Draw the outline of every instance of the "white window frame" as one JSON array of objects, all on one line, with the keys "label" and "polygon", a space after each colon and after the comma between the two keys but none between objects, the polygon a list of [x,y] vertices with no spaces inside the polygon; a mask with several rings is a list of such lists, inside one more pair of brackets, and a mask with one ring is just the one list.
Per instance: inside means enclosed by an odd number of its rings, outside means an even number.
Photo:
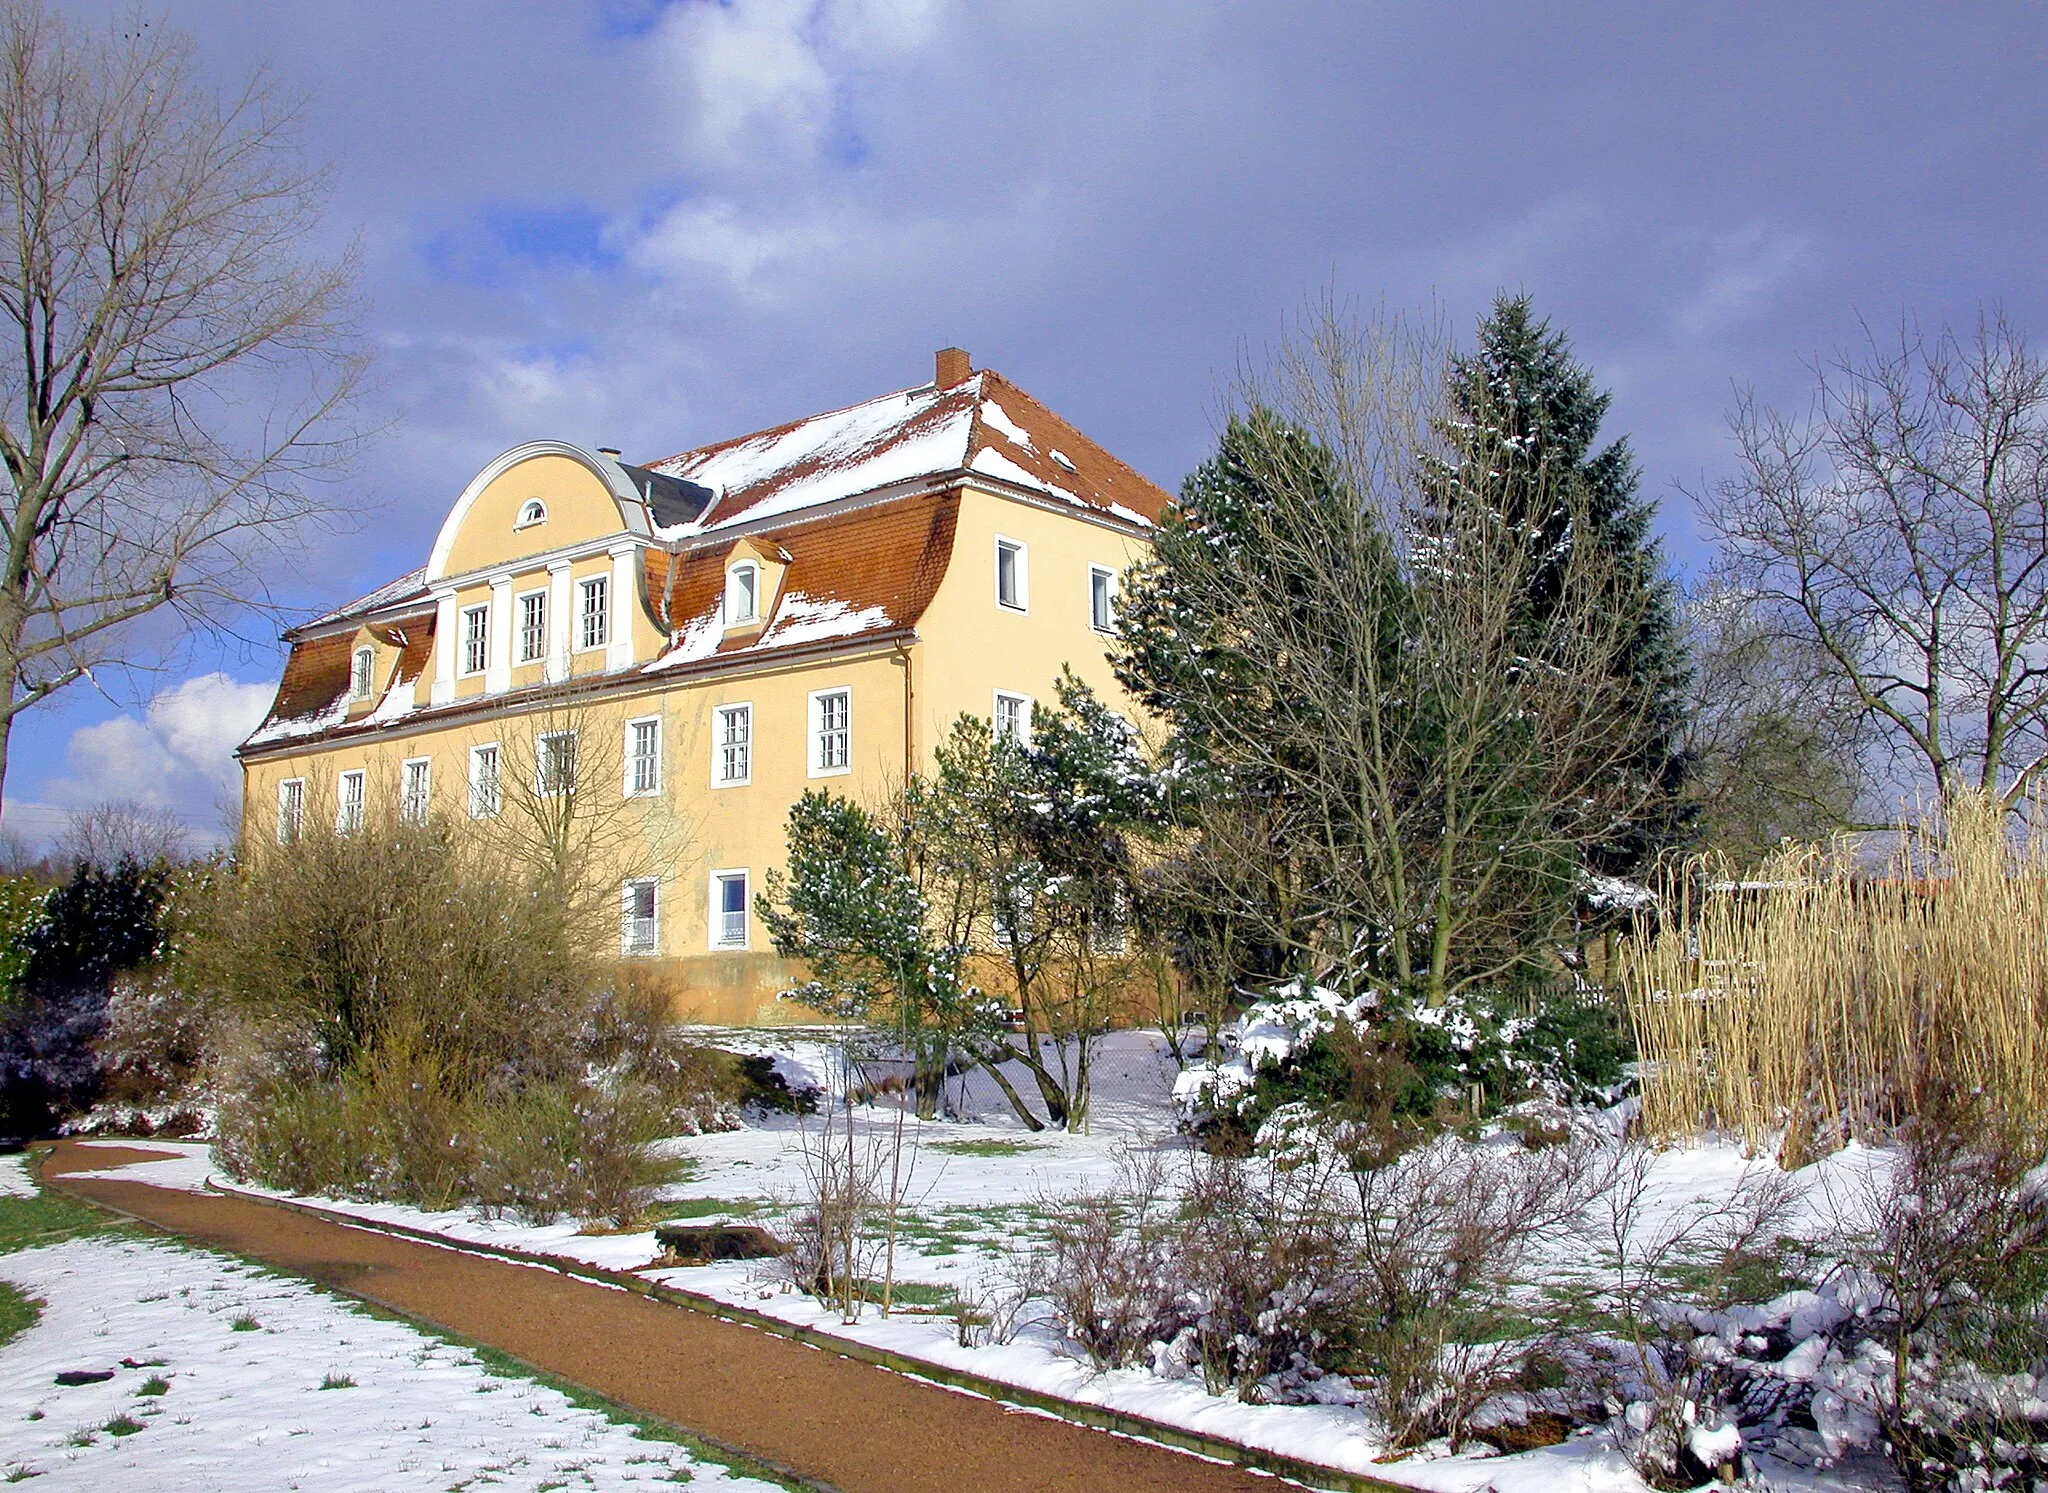
[{"label": "white window frame", "polygon": [[[707,910],[707,930],[708,946],[715,951],[744,951],[750,947],[751,898],[752,894],[750,871],[746,868],[726,868],[712,871],[709,876]],[[727,884],[736,880],[743,888],[739,918],[739,937],[735,940],[724,937],[727,927],[724,905],[724,890]]]},{"label": "white window frame", "polygon": [[[535,766],[534,793],[545,797],[555,797],[575,791],[579,767],[578,732],[574,728],[544,733],[535,737]],[[567,782],[554,788],[548,785],[549,743],[563,740],[569,743],[567,762]]]},{"label": "white window frame", "polygon": [[375,668],[375,649],[368,644],[353,649],[351,657],[350,700],[358,702],[370,699],[374,692]]},{"label": "white window frame", "polygon": [[[1115,632],[1116,606],[1118,595],[1118,573],[1110,567],[1091,564],[1089,574],[1089,621],[1092,629],[1106,635]],[[1098,589],[1102,599],[1102,616],[1098,618],[1096,612]]]},{"label": "white window frame", "polygon": [[[751,702],[735,702],[714,708],[714,727],[711,744],[711,781],[714,788],[746,786],[751,783],[751,770],[753,759],[753,706]],[[737,743],[728,744],[728,719],[735,715],[743,715],[746,722],[744,739]],[[737,745],[742,753],[744,772],[737,776],[727,776],[729,745]]]},{"label": "white window frame", "polygon": [[[727,627],[746,625],[761,621],[762,609],[761,583],[763,571],[756,561],[748,560],[733,564],[727,570],[724,609],[724,622]],[[743,614],[738,612],[735,603],[739,577],[743,574],[748,576],[748,610]]]},{"label": "white window frame", "polygon": [[[514,666],[526,666],[544,663],[548,655],[549,627],[549,605],[547,588],[543,587],[517,593],[514,597],[512,610],[515,648]],[[528,654],[529,629],[526,624],[528,605],[537,602],[539,622],[537,649]]]},{"label": "white window frame", "polygon": [[366,773],[363,768],[339,772],[337,779],[337,793],[335,827],[337,834],[350,834],[362,829],[366,810]]},{"label": "white window frame", "polygon": [[1006,734],[1003,723],[1003,705],[1005,701],[1018,702],[1021,706],[1018,716],[1018,730],[1013,738],[1021,745],[1029,747],[1032,737],[1032,720],[1035,704],[1034,698],[1021,692],[998,689],[993,692],[991,721],[993,735],[1000,737]]},{"label": "white window frame", "polygon": [[[627,720],[623,726],[624,764],[622,790],[625,797],[651,797],[660,795],[662,782],[663,733],[661,716],[647,716]],[[652,728],[651,783],[644,787],[638,785],[636,769],[644,759],[634,752],[636,730],[644,725]]]},{"label": "white window frame", "polygon": [[[994,587],[996,604],[1002,610],[1023,614],[1029,611],[1028,548],[1024,542],[998,534],[994,541]],[[1003,593],[1003,558],[1006,552],[1014,556],[1015,599],[1005,600]]]},{"label": "white window frame", "polygon": [[[502,812],[502,753],[499,742],[474,744],[469,751],[468,794],[468,812],[472,819],[494,819]],[[487,801],[482,790],[486,786],[479,766],[486,760],[490,762]]]},{"label": "white window frame", "polygon": [[[581,578],[577,583],[576,640],[575,652],[585,652],[607,648],[610,638],[610,576],[606,573]],[[596,607],[591,606],[593,595],[596,599]]]},{"label": "white window frame", "polygon": [[[852,723],[850,686],[839,686],[811,692],[808,697],[808,744],[809,776],[815,778],[850,774],[851,770]],[[844,701],[844,722],[833,734],[841,738],[839,743],[841,760],[836,764],[827,763],[827,735],[824,712],[826,700],[838,698]]]},{"label": "white window frame", "polygon": [[281,780],[277,786],[277,820],[275,828],[277,843],[284,845],[296,844],[303,835],[305,794],[305,780],[302,776]]},{"label": "white window frame", "polygon": [[[458,677],[476,677],[485,673],[489,665],[491,607],[487,602],[461,608],[458,645],[461,650],[458,660]],[[472,636],[471,623],[472,618],[481,619],[481,625]],[[472,656],[476,662],[471,665]]]},{"label": "white window frame", "polygon": [[545,503],[536,497],[527,499],[522,503],[514,526],[515,530],[537,526],[547,522],[547,511]]},{"label": "white window frame", "polygon": [[[400,793],[400,818],[407,824],[420,825],[426,823],[431,811],[432,778],[431,757],[416,757],[403,760],[401,764]],[[413,789],[414,769],[418,769],[419,791],[416,796]]]},{"label": "white window frame", "polygon": [[[660,947],[660,899],[658,878],[632,878],[621,883],[621,957],[649,957],[658,955]],[[644,889],[649,893],[650,912],[644,920],[635,915],[634,906],[636,893]],[[646,937],[644,941],[635,937],[643,920],[646,925]]]}]

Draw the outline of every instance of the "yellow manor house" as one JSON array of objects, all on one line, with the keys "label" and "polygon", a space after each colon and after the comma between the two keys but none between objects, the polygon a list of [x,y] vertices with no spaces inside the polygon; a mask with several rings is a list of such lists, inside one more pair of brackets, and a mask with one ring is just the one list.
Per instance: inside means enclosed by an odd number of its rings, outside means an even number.
[{"label": "yellow manor house", "polygon": [[615,862],[646,872],[620,879],[621,950],[677,990],[679,1015],[734,1025],[804,1018],[774,999],[795,972],[773,955],[752,908],[766,871],[783,864],[786,812],[808,786],[876,803],[929,763],[934,746],[962,712],[1025,733],[1036,698],[1049,698],[1063,665],[1121,707],[1106,651],[1121,573],[1144,553],[1169,496],[993,371],[973,371],[964,351],[940,351],[931,383],[642,465],[561,441],[531,440],[490,461],[453,502],[423,568],[285,635],[292,648],[269,715],[243,746],[245,833],[290,840],[317,815],[346,831],[375,816],[494,818],[571,780],[579,797],[606,799],[622,846]]}]

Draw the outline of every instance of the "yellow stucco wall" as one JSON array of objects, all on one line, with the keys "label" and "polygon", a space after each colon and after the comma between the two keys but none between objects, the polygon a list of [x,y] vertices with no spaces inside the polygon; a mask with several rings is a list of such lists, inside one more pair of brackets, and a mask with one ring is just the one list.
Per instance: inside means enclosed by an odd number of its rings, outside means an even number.
[{"label": "yellow stucco wall", "polygon": [[[541,551],[558,549],[626,531],[615,499],[603,481],[579,460],[553,454],[528,457],[499,474],[476,495],[448,552],[444,573],[452,576],[523,561]],[[517,528],[518,514],[528,500],[538,498],[547,508],[545,523]]]},{"label": "yellow stucco wall", "polygon": [[[924,763],[961,713],[990,717],[996,690],[1021,693],[1045,705],[1057,704],[1055,684],[1065,663],[1108,704],[1129,715],[1131,706],[1109,667],[1106,638],[1091,628],[1089,578],[1093,565],[1121,572],[1148,550],[1145,541],[1064,511],[1051,510],[970,488],[962,496],[951,565],[919,626],[920,652],[918,751]],[[997,604],[996,547],[998,536],[1025,544],[1027,610],[1018,613]]]}]

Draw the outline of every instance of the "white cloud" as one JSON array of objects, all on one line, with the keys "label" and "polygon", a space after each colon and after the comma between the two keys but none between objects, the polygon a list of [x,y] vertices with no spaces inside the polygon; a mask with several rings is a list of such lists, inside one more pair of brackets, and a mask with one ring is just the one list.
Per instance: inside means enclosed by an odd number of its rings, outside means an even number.
[{"label": "white cloud", "polygon": [[111,799],[130,799],[176,812],[202,841],[219,833],[222,809],[239,795],[240,770],[232,754],[265,714],[275,691],[272,683],[241,683],[222,671],[199,675],[151,697],[140,716],[125,714],[75,730],[66,746],[67,773],[44,783],[39,802],[7,803],[7,827],[39,839],[60,830],[66,812]]},{"label": "white cloud", "polygon": [[1778,232],[1760,223],[1719,238],[1714,245],[1715,263],[1698,290],[1679,305],[1674,318],[1680,330],[1694,337],[1706,335],[1762,306],[1772,294],[1807,265],[1812,244],[1810,234]]}]

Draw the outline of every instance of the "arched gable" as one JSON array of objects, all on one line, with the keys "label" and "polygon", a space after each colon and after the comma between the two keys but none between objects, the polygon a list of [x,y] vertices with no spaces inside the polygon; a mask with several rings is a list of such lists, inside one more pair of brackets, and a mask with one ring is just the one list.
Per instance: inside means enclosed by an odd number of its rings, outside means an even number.
[{"label": "arched gable", "polygon": [[[488,463],[467,485],[442,524],[425,571],[425,582],[515,563],[524,557],[615,534],[650,535],[651,525],[646,503],[621,465],[613,457],[562,441],[540,440],[517,445]],[[523,513],[537,499],[546,515],[534,523]]]}]

